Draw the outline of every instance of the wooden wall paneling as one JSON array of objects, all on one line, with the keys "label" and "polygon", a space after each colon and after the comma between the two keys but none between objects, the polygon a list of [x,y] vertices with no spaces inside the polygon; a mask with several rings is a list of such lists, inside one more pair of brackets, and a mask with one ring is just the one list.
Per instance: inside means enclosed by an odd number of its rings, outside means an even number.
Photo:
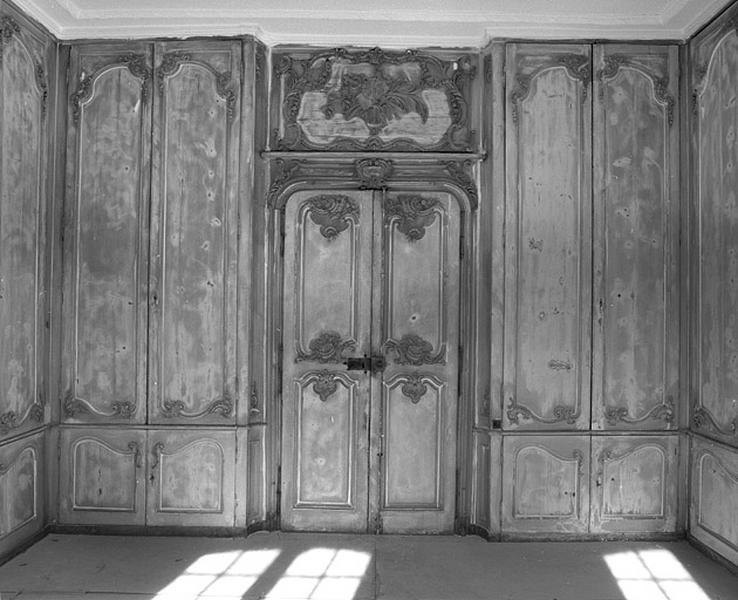
[{"label": "wooden wall paneling", "polygon": [[676,429],[679,394],[679,261],[679,112],[678,47],[604,44],[595,46],[594,142],[595,202],[594,258],[593,405],[592,425],[596,430]]},{"label": "wooden wall paneling", "polygon": [[503,439],[502,534],[562,534],[569,535],[588,532],[590,506],[589,502],[590,436],[507,435]]},{"label": "wooden wall paneling", "polygon": [[713,443],[694,435],[691,459],[690,534],[698,540],[734,563],[738,565],[738,486],[738,452],[729,446]]},{"label": "wooden wall paneling", "polygon": [[498,536],[500,532],[500,506],[502,490],[502,435],[498,432],[480,431],[473,431],[473,450],[472,457],[475,475],[472,480],[473,490],[471,496],[471,523],[474,528],[485,536],[492,537]]},{"label": "wooden wall paneling", "polygon": [[679,440],[677,435],[664,436],[605,436],[592,438],[592,464],[590,533],[675,532],[677,523],[677,493]]},{"label": "wooden wall paneling", "polygon": [[0,560],[8,556],[20,545],[29,540],[43,529],[45,518],[44,499],[45,473],[44,431],[26,436],[0,446]]},{"label": "wooden wall paneling", "polygon": [[695,349],[693,360],[696,366],[692,403],[692,430],[738,447],[738,197],[738,143],[735,138],[738,127],[738,107],[734,99],[738,93],[738,33],[734,17],[738,17],[738,7],[734,7],[690,43],[692,70],[692,120],[693,150],[692,169],[695,179],[693,203],[699,220],[694,243],[693,284],[696,288]]},{"label": "wooden wall paneling", "polygon": [[49,61],[49,40],[17,13],[3,6],[0,28],[0,335],[3,341],[0,347],[0,438],[17,435],[44,422],[46,366],[45,356],[46,282],[46,243],[48,127],[50,66]]},{"label": "wooden wall paneling", "polygon": [[146,416],[146,359],[149,192],[149,158],[152,79],[150,45],[138,43],[75,45],[70,52],[66,186],[62,236],[63,252],[62,417],[65,422],[97,422],[144,423]]},{"label": "wooden wall paneling", "polygon": [[505,406],[505,426],[509,429],[584,429],[590,426],[591,256],[592,211],[591,206],[591,47],[584,45],[509,44],[506,52],[506,168],[507,180],[505,282],[505,358],[503,395]]},{"label": "wooden wall paneling", "polygon": [[241,47],[239,42],[164,42],[156,45],[152,169],[151,254],[150,287],[149,422],[161,424],[192,423],[235,424],[236,337],[236,295],[240,127]]},{"label": "wooden wall paneling", "polygon": [[61,426],[59,461],[60,493],[59,522],[63,524],[108,525],[143,525],[145,521],[146,467],[146,432],[142,430],[127,429],[120,427],[97,427],[71,428]]},{"label": "wooden wall paneling", "polygon": [[174,526],[209,526],[232,527],[235,522],[235,470],[236,430],[188,429],[169,428],[165,430],[150,430],[148,436],[147,463],[148,483],[146,521],[147,526],[169,525]]},{"label": "wooden wall paneling", "polygon": [[387,51],[377,48],[366,50],[335,49],[331,50],[297,49],[275,51],[273,56],[272,111],[273,133],[270,142],[272,150],[375,151],[439,151],[462,152],[474,150],[477,143],[472,132],[478,129],[472,98],[472,83],[476,75],[478,53],[461,51]]}]

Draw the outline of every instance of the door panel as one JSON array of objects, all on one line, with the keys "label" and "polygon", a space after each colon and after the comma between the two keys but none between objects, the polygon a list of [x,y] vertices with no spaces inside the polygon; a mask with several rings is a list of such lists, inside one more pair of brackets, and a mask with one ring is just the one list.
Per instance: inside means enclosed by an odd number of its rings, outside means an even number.
[{"label": "door panel", "polygon": [[460,217],[458,203],[448,194],[426,193],[387,194],[375,210],[382,213],[382,234],[375,247],[375,275],[373,285],[381,288],[381,303],[375,310],[375,331],[382,331],[381,346],[388,362],[382,385],[373,387],[373,423],[380,426],[379,444],[381,483],[380,511],[382,530],[386,532],[452,532],[455,506],[455,444],[458,373],[458,298],[460,239]]},{"label": "door panel", "polygon": [[285,215],[283,399],[282,528],[287,529],[362,531],[366,530],[369,376],[359,371],[346,372],[345,357],[370,353],[372,204],[370,192],[297,192],[288,202]]}]

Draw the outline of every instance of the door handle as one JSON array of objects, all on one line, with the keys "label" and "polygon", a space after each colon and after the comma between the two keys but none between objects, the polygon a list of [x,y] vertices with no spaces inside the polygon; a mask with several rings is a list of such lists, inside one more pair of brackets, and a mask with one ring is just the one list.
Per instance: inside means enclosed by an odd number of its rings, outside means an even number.
[{"label": "door handle", "polygon": [[359,370],[364,372],[365,374],[370,372],[374,374],[381,372],[386,368],[386,361],[384,356],[380,354],[376,354],[371,356],[364,354],[363,357],[349,357],[344,362],[348,370]]}]

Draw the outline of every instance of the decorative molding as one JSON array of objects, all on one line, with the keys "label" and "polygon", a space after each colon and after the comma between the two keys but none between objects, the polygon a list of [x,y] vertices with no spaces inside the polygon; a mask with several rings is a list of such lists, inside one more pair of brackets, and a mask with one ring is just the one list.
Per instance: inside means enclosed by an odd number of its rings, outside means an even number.
[{"label": "decorative molding", "polygon": [[604,100],[604,94],[606,81],[615,78],[621,68],[629,68],[639,72],[651,80],[653,86],[655,99],[661,104],[666,107],[666,115],[669,126],[672,127],[674,122],[675,98],[669,91],[669,80],[668,76],[660,78],[642,65],[634,63],[628,56],[615,54],[605,57],[604,66],[598,73],[598,77],[601,83],[599,91],[600,100]]},{"label": "decorative molding", "polygon": [[255,42],[254,74],[256,83],[261,83],[264,76],[266,61],[266,53],[265,46],[259,42]]},{"label": "decorative molding", "polygon": [[738,416],[725,426],[719,425],[710,411],[704,407],[695,404],[692,420],[693,425],[697,429],[705,429],[711,432],[726,436],[738,436]]},{"label": "decorative molding", "polygon": [[313,390],[319,397],[322,402],[326,402],[329,397],[337,391],[338,385],[338,381],[333,372],[326,370],[315,372],[314,377],[316,380],[313,386]]},{"label": "decorative molding", "polygon": [[36,84],[41,95],[41,113],[43,119],[47,113],[48,93],[48,85],[45,68],[41,62],[37,62],[34,71],[36,82]]},{"label": "decorative molding", "polygon": [[395,363],[402,365],[411,365],[418,366],[430,364],[446,364],[446,346],[444,343],[437,354],[433,355],[433,345],[419,336],[414,334],[405,334],[399,341],[392,339],[387,340],[383,346],[384,352],[393,351],[396,355]]},{"label": "decorative molding", "polygon": [[573,369],[573,364],[569,361],[564,361],[555,359],[551,359],[547,365],[549,369],[556,371],[569,371]]},{"label": "decorative molding", "polygon": [[[352,51],[341,48],[319,53],[302,60],[286,55],[281,56],[274,64],[274,76],[282,85],[282,133],[278,132],[274,140],[275,148],[279,150],[322,150],[345,151],[368,150],[376,151],[407,150],[469,151],[471,144],[470,112],[466,98],[476,70],[470,55],[463,55],[455,60],[445,60],[412,49],[402,52],[388,51],[375,47],[368,50]],[[425,123],[430,111],[422,92],[431,88],[445,93],[449,108],[450,125],[438,142],[423,144],[410,138],[383,139],[380,133],[392,119],[416,112]],[[363,139],[340,137],[327,144],[318,144],[308,140],[298,120],[304,94],[316,92],[326,93],[326,102],[320,109],[327,120],[341,113],[345,120],[358,119],[365,123],[370,135]],[[341,72],[339,88],[327,89],[333,81],[335,65],[367,65],[367,73]],[[383,67],[407,64],[419,64],[420,74],[417,78],[393,76],[393,70]]]},{"label": "decorative molding", "polygon": [[672,397],[668,397],[665,402],[654,407],[641,417],[635,418],[629,416],[629,409],[626,407],[607,407],[605,411],[605,417],[609,425],[614,426],[621,422],[629,424],[634,424],[646,421],[650,419],[657,420],[662,420],[669,424],[673,423],[675,416],[675,405]]},{"label": "decorative molding", "polygon": [[66,417],[75,418],[80,414],[88,414],[100,417],[132,419],[135,415],[137,408],[135,404],[129,401],[113,401],[111,404],[111,412],[104,413],[94,410],[90,404],[86,401],[75,397],[74,393],[70,390],[65,397],[63,403],[63,410]]},{"label": "decorative molding", "polygon": [[493,82],[493,69],[492,58],[491,54],[486,54],[484,57],[484,62],[483,66],[484,70],[484,77],[485,83],[490,84]]},{"label": "decorative molding", "polygon": [[553,412],[553,418],[549,419],[544,418],[537,415],[531,410],[525,406],[517,403],[516,399],[510,397],[506,413],[509,421],[513,424],[520,424],[520,418],[527,420],[531,420],[546,424],[554,424],[564,422],[570,425],[575,425],[580,415],[580,409],[577,407],[559,405],[554,407]]},{"label": "decorative molding", "polygon": [[401,387],[402,394],[409,398],[413,404],[417,404],[427,392],[427,385],[423,382],[424,376],[421,374],[414,373],[405,376],[406,380]]},{"label": "decorative molding", "polygon": [[267,200],[268,205],[274,207],[278,198],[287,186],[300,178],[302,171],[306,164],[304,160],[286,160],[278,158],[272,162],[272,175]]},{"label": "decorative molding", "polygon": [[40,424],[44,419],[44,411],[43,404],[37,402],[33,404],[21,415],[11,410],[0,414],[0,435],[6,435],[12,430],[20,428],[28,421],[34,421]]},{"label": "decorative molding", "polygon": [[352,221],[358,221],[359,215],[359,206],[355,200],[345,195],[324,195],[310,197],[305,203],[309,210],[309,216],[314,223],[320,226],[320,234],[329,241],[333,241],[350,226]]},{"label": "decorative molding", "polygon": [[127,446],[129,450],[133,453],[134,457],[134,465],[137,469],[142,467],[142,455],[140,445],[137,441],[130,441]]},{"label": "decorative molding", "polygon": [[359,159],[354,162],[354,168],[356,175],[360,183],[360,189],[371,190],[381,190],[387,188],[387,181],[391,176],[395,167],[391,160],[373,158],[371,159]]},{"label": "decorative molding", "polygon": [[356,341],[352,339],[344,340],[338,332],[332,331],[328,331],[320,334],[318,337],[311,340],[308,346],[309,352],[305,352],[298,346],[296,354],[295,362],[306,361],[312,361],[326,364],[329,363],[335,363],[340,364],[345,358],[345,353],[356,350]]},{"label": "decorative molding", "polygon": [[426,197],[418,194],[400,194],[395,197],[386,198],[384,203],[385,213],[385,222],[390,224],[393,220],[397,220],[397,229],[406,236],[409,242],[413,243],[423,238],[427,227],[435,221],[437,210],[440,206],[438,199]]},{"label": "decorative molding", "polygon": [[450,176],[452,180],[462,188],[469,198],[472,209],[475,209],[478,205],[478,191],[476,183],[472,175],[473,171],[473,162],[469,160],[457,161],[444,161],[445,172]]},{"label": "decorative molding", "polygon": [[511,113],[512,120],[515,125],[519,125],[520,109],[520,104],[529,96],[532,80],[541,73],[552,68],[563,67],[572,78],[579,81],[583,84],[582,91],[582,102],[587,100],[587,85],[591,80],[591,64],[588,56],[574,53],[555,55],[550,61],[529,74],[516,74],[516,84],[510,95]]},{"label": "decorative molding", "polygon": [[20,28],[16,21],[11,17],[6,15],[0,18],[0,65],[2,65],[3,59],[3,54],[4,46],[11,41],[14,36],[20,34]]},{"label": "decorative molding", "polygon": [[224,418],[229,418],[233,413],[234,403],[229,393],[226,392],[223,397],[212,401],[201,411],[194,413],[190,413],[186,412],[187,407],[182,400],[165,399],[160,407],[162,416],[169,418],[185,417],[186,418],[194,419],[213,414],[218,414]]}]

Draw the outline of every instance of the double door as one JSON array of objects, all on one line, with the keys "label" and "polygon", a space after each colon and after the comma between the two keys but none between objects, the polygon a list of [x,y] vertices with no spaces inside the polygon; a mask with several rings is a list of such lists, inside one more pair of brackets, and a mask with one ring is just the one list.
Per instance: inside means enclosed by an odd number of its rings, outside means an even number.
[{"label": "double door", "polygon": [[456,433],[459,380],[459,296],[461,215],[457,201],[450,194],[438,192],[300,191],[291,196],[285,208],[282,400],[282,528],[319,531],[452,532],[455,509]]}]

